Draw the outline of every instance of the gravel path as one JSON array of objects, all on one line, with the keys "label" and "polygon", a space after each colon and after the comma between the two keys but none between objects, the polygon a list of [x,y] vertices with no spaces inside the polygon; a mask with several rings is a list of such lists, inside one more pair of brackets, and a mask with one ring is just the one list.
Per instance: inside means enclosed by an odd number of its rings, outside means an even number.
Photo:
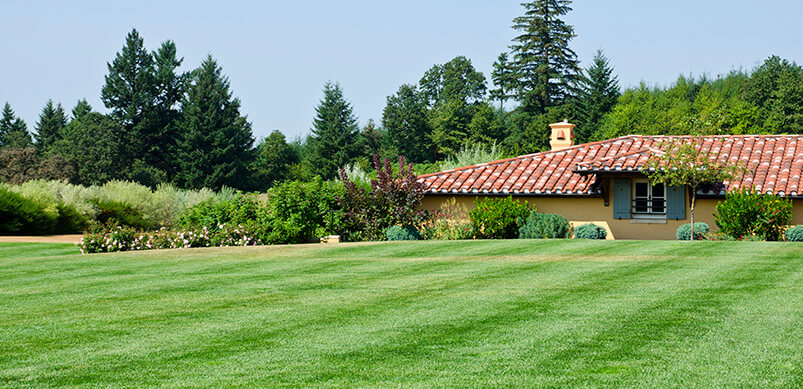
[{"label": "gravel path", "polygon": [[0,242],[22,242],[45,243],[76,243],[84,236],[80,234],[70,234],[68,235],[60,235],[38,236],[0,236]]}]

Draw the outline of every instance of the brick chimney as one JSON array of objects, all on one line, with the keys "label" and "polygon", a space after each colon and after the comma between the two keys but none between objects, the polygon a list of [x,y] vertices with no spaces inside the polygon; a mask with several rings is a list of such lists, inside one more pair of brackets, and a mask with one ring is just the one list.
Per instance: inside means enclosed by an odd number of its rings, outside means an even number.
[{"label": "brick chimney", "polygon": [[549,125],[551,129],[550,144],[552,150],[560,150],[574,145],[575,137],[573,129],[575,125],[568,122],[568,120],[564,120],[563,122],[555,123]]}]

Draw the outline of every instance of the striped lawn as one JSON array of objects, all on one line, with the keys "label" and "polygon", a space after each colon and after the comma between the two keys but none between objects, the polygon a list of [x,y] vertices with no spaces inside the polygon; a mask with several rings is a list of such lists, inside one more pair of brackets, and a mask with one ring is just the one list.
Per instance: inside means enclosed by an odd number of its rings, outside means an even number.
[{"label": "striped lawn", "polygon": [[726,386],[803,387],[803,244],[758,242],[530,241],[509,240],[289,246],[155,251],[80,256],[71,244],[0,244],[0,386],[25,387],[58,386],[140,387],[145,386],[416,386],[582,386],[699,387]]}]

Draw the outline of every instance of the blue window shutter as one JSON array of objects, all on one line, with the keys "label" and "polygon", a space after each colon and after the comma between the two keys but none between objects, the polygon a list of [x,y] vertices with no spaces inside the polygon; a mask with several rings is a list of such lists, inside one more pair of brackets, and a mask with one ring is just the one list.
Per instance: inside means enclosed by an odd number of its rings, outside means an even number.
[{"label": "blue window shutter", "polygon": [[628,219],[632,216],[630,214],[631,206],[631,179],[613,179],[613,210],[615,219]]},{"label": "blue window shutter", "polygon": [[685,220],[685,210],[686,206],[685,197],[685,186],[667,186],[667,219],[674,220]]}]

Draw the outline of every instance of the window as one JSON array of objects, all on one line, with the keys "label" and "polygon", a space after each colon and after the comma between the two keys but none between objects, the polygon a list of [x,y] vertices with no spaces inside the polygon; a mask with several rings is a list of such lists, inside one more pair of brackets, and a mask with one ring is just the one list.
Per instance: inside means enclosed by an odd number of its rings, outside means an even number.
[{"label": "window", "polygon": [[666,215],[666,189],[665,185],[660,183],[651,186],[648,180],[634,180],[633,191],[633,198],[631,211],[633,215]]}]

